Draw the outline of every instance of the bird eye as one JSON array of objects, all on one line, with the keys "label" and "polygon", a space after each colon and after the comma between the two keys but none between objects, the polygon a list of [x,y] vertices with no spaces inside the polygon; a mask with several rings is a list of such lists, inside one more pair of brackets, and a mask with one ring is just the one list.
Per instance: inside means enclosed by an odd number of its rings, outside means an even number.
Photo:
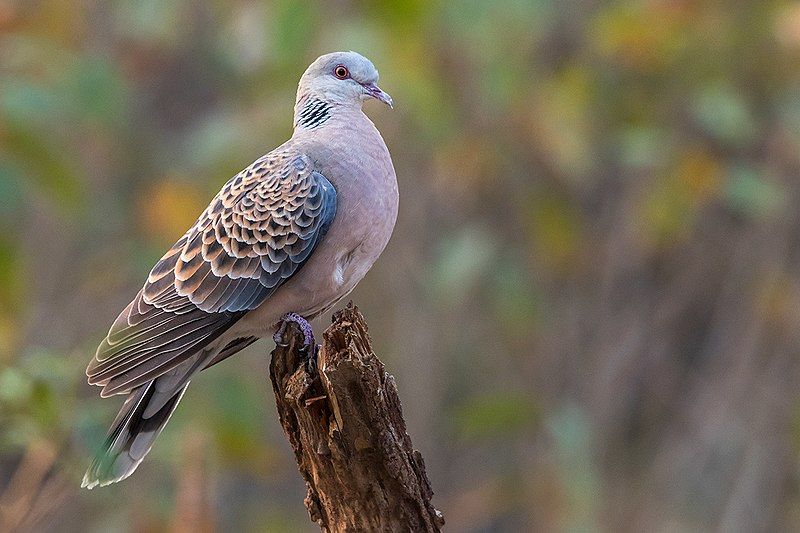
[{"label": "bird eye", "polygon": [[345,79],[349,77],[349,72],[348,70],[345,66],[341,65],[337,65],[334,70],[334,74],[337,78],[341,79]]}]

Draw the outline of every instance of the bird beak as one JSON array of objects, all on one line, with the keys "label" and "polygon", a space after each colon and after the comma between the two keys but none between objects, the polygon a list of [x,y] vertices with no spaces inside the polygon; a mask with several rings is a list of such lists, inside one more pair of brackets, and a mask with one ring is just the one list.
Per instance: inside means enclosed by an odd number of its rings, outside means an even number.
[{"label": "bird beak", "polygon": [[391,108],[393,108],[393,100],[391,96],[387,93],[382,90],[377,84],[373,83],[369,83],[362,85],[368,95],[386,104]]}]

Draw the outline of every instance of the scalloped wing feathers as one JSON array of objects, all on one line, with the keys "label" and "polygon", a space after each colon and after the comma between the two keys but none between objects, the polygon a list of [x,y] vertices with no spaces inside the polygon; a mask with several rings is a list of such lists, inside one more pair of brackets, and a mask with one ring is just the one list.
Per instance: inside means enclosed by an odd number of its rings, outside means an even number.
[{"label": "scalloped wing feathers", "polygon": [[142,290],[118,317],[87,369],[90,384],[103,385],[102,396],[127,392],[171,370],[207,346],[234,324],[249,310],[255,309],[304,264],[331,224],[336,213],[336,191],[330,182],[314,168],[308,157],[290,148],[282,148],[267,154],[229,180],[194,225],[153,267]]}]

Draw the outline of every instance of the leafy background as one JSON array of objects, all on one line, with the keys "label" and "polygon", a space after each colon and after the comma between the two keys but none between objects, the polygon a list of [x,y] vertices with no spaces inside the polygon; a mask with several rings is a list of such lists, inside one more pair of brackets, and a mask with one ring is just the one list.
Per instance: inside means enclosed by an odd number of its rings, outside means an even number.
[{"label": "leafy background", "polygon": [[348,48],[367,54],[382,72],[381,84],[398,102],[394,111],[366,104],[394,156],[402,202],[397,229],[385,254],[353,295],[371,326],[377,352],[397,379],[411,435],[424,456],[449,531],[756,531],[800,529],[800,180],[800,1],[653,0],[602,2],[587,0],[442,0],[295,2],[152,0],[1,0],[0,5],[0,527],[60,531],[156,531],[160,530],[315,531],[302,505],[304,490],[276,419],[267,373],[267,341],[195,379],[178,412],[139,471],[123,484],[90,492],[77,489],[83,470],[120,404],[85,384],[83,369],[113,319],[139,288],[150,266],[190,223],[226,179],[289,136],[296,80],[319,53]]}]

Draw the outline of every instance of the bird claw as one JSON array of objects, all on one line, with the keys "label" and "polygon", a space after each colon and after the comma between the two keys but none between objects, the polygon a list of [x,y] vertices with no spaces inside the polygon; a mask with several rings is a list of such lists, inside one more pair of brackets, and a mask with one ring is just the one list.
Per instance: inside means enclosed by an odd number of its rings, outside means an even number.
[{"label": "bird claw", "polygon": [[288,322],[282,319],[279,329],[273,335],[273,340],[278,347],[288,347],[288,343],[284,342],[284,337],[286,330]]},{"label": "bird claw", "polygon": [[[307,373],[312,375],[316,373],[317,367],[317,356],[322,345],[317,344],[313,344],[313,349],[311,349],[307,355],[305,363],[305,368]],[[311,347],[304,346],[302,350],[306,350]]]},{"label": "bird claw", "polygon": [[316,359],[321,346],[315,343],[312,326],[303,317],[296,313],[288,313],[282,317],[280,327],[272,337],[278,347],[287,347],[288,343],[285,339],[286,330],[289,322],[294,322],[298,324],[303,335],[303,345],[299,348],[299,352],[305,356],[305,369],[308,374],[314,374],[316,371]]},{"label": "bird claw", "polygon": [[[316,347],[312,326],[303,317],[296,313],[292,312],[283,316],[281,320],[281,324],[277,332],[273,335],[273,339],[278,346],[283,347],[289,346],[285,339],[285,334],[289,322],[295,322],[299,327],[304,336],[303,345],[300,350],[302,352],[310,352],[310,355],[316,356]],[[315,347],[312,351],[311,347]]]}]

